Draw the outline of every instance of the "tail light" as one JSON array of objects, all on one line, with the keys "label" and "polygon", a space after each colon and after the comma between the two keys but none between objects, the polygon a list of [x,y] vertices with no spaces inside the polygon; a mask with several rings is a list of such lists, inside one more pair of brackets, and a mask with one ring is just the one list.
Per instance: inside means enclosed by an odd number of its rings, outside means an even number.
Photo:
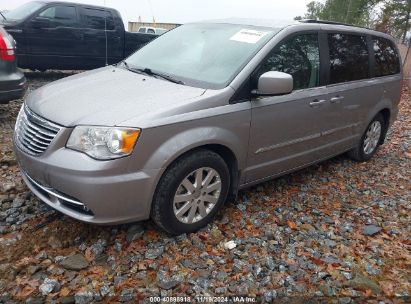
[{"label": "tail light", "polygon": [[0,60],[11,61],[15,60],[15,55],[14,42],[12,36],[11,36],[6,32],[5,31],[0,29]]}]

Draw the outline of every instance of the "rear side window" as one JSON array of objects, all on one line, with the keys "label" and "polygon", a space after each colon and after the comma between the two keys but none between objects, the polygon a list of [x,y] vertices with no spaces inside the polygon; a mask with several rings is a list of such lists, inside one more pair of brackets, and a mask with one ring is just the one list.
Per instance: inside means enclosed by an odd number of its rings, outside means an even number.
[{"label": "rear side window", "polygon": [[39,14],[39,17],[50,19],[50,25],[54,27],[59,26],[63,26],[68,27],[76,25],[77,21],[76,8],[71,6],[53,6],[46,9]]},{"label": "rear side window", "polygon": [[336,33],[328,35],[328,39],[330,60],[330,84],[340,83],[368,78],[369,76],[369,61],[366,37],[357,35]]},{"label": "rear side window", "polygon": [[108,30],[114,30],[114,20],[112,15],[110,12],[98,9],[84,8],[83,11],[83,19],[87,28],[102,30],[105,30],[105,28]]},{"label": "rear side window", "polygon": [[374,73],[376,77],[378,77],[396,74],[400,72],[400,59],[395,47],[390,40],[378,37],[373,38],[373,44],[375,59],[375,68]]},{"label": "rear side window", "polygon": [[[293,75],[294,85],[294,90],[309,88],[318,86],[319,84],[320,60],[318,38],[318,33],[313,34],[302,34],[291,38],[281,43],[275,47],[267,59],[262,64],[257,76],[260,76],[264,73],[270,71],[278,71],[287,73]],[[254,79],[257,81],[258,77]]]}]

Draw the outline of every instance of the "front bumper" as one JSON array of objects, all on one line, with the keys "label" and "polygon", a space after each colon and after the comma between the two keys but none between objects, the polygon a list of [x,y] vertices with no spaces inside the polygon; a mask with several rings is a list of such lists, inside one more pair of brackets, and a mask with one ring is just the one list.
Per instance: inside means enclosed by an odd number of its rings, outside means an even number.
[{"label": "front bumper", "polygon": [[24,152],[15,144],[14,148],[22,173],[23,179],[32,192],[44,202],[53,208],[69,216],[84,222],[99,224],[118,224],[148,219],[150,215],[151,202],[160,170],[143,170],[135,172],[129,172],[132,156],[110,161],[97,161],[84,154],[63,147],[70,132],[70,129],[63,129],[44,153],[38,156],[30,156]]}]

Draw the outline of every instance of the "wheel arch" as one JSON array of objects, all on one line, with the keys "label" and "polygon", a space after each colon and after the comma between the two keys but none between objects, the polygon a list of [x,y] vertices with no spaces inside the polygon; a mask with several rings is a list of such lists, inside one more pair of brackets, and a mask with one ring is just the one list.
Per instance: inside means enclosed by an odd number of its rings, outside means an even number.
[{"label": "wheel arch", "polygon": [[386,98],[384,98],[374,106],[373,107],[369,109],[366,116],[362,118],[363,123],[360,130],[361,134],[365,132],[367,127],[372,120],[378,115],[382,115],[384,119],[385,123],[385,125],[383,131],[383,136],[381,141],[380,144],[384,143],[385,136],[389,129],[394,109],[393,104],[390,99]]},{"label": "wheel arch", "polygon": [[380,114],[383,116],[385,124],[384,124],[382,132],[383,132],[383,136],[382,136],[379,144],[383,144],[390,125],[391,113],[391,112],[389,108],[384,108],[378,112],[377,115]]},{"label": "wheel arch", "polygon": [[229,169],[230,175],[230,184],[228,196],[227,200],[234,200],[236,199],[240,181],[240,173],[238,161],[237,157],[232,149],[226,145],[219,143],[206,143],[191,147],[178,155],[168,162],[166,167],[164,169],[163,173],[174,163],[180,159],[188,155],[200,150],[208,150],[213,152],[219,155],[224,161],[227,165]]}]

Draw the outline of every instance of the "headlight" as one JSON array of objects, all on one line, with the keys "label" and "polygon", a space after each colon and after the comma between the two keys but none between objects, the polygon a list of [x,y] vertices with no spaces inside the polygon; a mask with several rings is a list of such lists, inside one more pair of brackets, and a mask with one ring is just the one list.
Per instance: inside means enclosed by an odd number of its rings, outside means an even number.
[{"label": "headlight", "polygon": [[142,130],[134,128],[112,127],[76,126],[72,132],[66,146],[71,149],[86,153],[88,155],[94,158],[102,160],[112,159],[122,157],[131,154],[134,148],[136,142]]}]

